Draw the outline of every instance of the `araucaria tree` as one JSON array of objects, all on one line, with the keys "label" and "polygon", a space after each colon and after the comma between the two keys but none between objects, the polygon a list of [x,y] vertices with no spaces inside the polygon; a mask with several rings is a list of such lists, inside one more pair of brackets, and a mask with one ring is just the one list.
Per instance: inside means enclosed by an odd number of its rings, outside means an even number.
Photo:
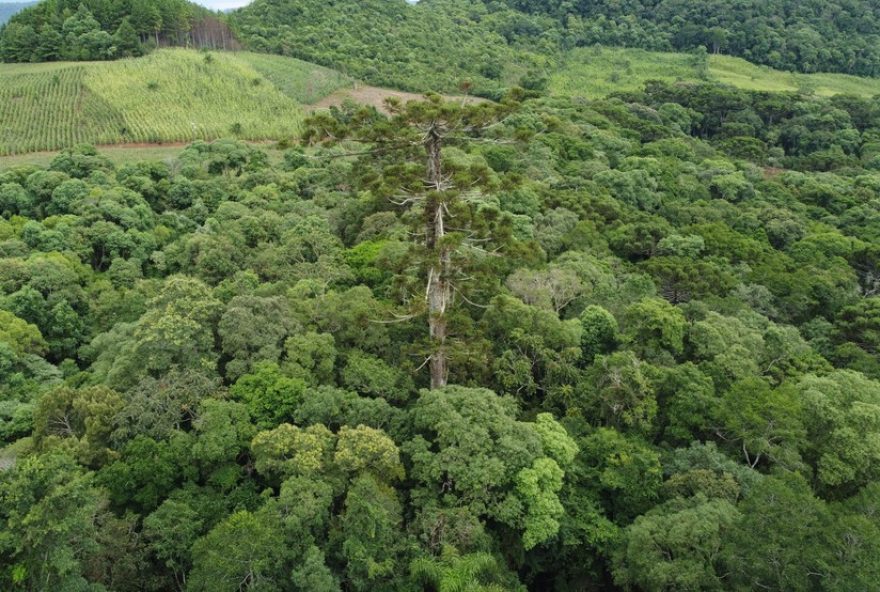
[{"label": "araucaria tree", "polygon": [[444,158],[444,149],[480,142],[500,142],[491,135],[491,128],[499,125],[517,108],[520,96],[515,91],[499,103],[446,100],[435,94],[426,95],[424,100],[404,102],[394,99],[386,101],[387,117],[370,108],[363,108],[346,118],[340,112],[316,114],[307,123],[306,141],[311,144],[352,142],[365,145],[367,149],[347,154],[366,156],[368,171],[362,177],[366,187],[409,213],[416,226],[413,236],[424,279],[424,306],[418,306],[407,318],[427,314],[431,352],[425,358],[430,370],[432,388],[444,387],[448,382],[450,353],[450,310],[458,295],[466,300],[461,285],[469,276],[469,267],[476,255],[488,253],[487,244],[503,240],[504,225],[480,208],[480,197],[492,189],[498,180],[484,161],[463,156],[455,159]]}]

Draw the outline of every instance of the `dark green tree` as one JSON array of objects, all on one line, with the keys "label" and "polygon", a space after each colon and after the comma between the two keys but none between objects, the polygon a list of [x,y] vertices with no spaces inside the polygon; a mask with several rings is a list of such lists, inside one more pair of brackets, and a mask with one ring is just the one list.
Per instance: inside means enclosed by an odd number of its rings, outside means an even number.
[{"label": "dark green tree", "polygon": [[418,235],[423,237],[417,247],[424,273],[425,311],[428,322],[431,351],[427,359],[430,370],[432,388],[440,388],[447,383],[449,375],[449,319],[456,294],[462,294],[466,264],[475,252],[485,252],[485,242],[480,245],[470,239],[485,233],[490,223],[480,211],[477,193],[492,188],[493,179],[488,166],[471,165],[444,158],[444,148],[464,146],[483,138],[516,108],[516,94],[497,104],[487,103],[465,104],[444,100],[438,95],[427,95],[423,101],[387,101],[390,118],[381,117],[374,110],[362,109],[347,123],[328,115],[317,115],[310,119],[305,139],[310,143],[336,143],[349,139],[368,146],[367,151],[373,158],[375,173],[368,184],[399,208],[407,209],[418,222]]}]

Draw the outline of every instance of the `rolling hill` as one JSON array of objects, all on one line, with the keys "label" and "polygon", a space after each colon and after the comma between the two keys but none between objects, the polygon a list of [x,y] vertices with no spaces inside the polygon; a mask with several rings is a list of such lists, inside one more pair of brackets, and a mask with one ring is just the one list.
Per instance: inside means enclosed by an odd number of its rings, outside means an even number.
[{"label": "rolling hill", "polygon": [[64,148],[79,143],[107,144],[176,142],[232,136],[248,140],[287,137],[297,132],[304,112],[301,104],[315,101],[348,84],[348,80],[335,72],[290,58],[250,54],[208,53],[168,48],[141,58],[113,62],[16,64],[0,64],[0,155]]},{"label": "rolling hill", "polygon": [[768,92],[788,92],[799,91],[824,96],[847,94],[865,97],[880,95],[880,79],[829,73],[803,74],[775,70],[766,66],[758,66],[740,58],[718,55],[706,56],[707,64],[701,66],[699,57],[686,53],[651,52],[637,49],[595,47],[575,49],[568,53],[562,64],[550,77],[549,89],[552,94],[596,98],[618,91],[638,90],[649,80],[678,81],[713,81],[745,90]]},{"label": "rolling hill", "polygon": [[[663,51],[689,51],[702,46],[712,53],[732,55],[782,70],[808,73],[831,72],[880,77],[880,3],[874,0],[703,0],[698,2],[690,0],[501,0],[501,4],[537,16],[549,16],[555,19],[569,44],[580,46],[605,45],[621,46]],[[280,0],[284,2],[300,2],[304,0]]]},{"label": "rolling hill", "polygon": [[[125,144],[182,142],[231,136],[247,140],[279,139],[297,133],[305,107],[338,104],[347,98],[378,105],[395,91],[370,87],[352,90],[353,80],[333,70],[288,57],[247,52],[207,54],[185,49],[164,49],[144,57],[110,62],[19,64],[0,64],[0,156],[61,149],[78,143]],[[778,71],[727,56],[708,56],[708,69],[702,73],[692,54],[649,52],[637,49],[609,48],[572,49],[550,74],[548,92],[553,95],[598,98],[613,92],[640,89],[646,80],[687,81],[711,80],[747,90],[770,91],[810,91],[822,96],[845,93],[865,97],[880,95],[880,80],[836,74],[798,74]]]},{"label": "rolling hill", "polygon": [[[292,56],[343,71],[370,84],[416,92],[433,91],[457,93],[465,81],[477,92],[489,97],[514,80],[508,80],[510,66],[523,62],[542,61],[546,56],[532,55],[537,46],[523,48],[502,35],[503,24],[480,3],[466,0],[424,0],[414,5],[403,0],[370,0],[327,2],[323,0],[255,0],[252,4],[232,14],[230,18],[246,46],[254,50]],[[532,39],[530,32],[521,37]]]}]

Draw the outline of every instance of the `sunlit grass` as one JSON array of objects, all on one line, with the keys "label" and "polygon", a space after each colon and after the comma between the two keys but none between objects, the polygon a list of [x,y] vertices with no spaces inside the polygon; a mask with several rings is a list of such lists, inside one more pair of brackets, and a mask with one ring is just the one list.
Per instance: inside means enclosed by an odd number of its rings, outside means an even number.
[{"label": "sunlit grass", "polygon": [[775,92],[805,90],[824,96],[846,93],[867,97],[880,95],[880,79],[863,78],[841,74],[800,74],[778,71],[768,67],[755,65],[741,59],[727,56],[710,56],[708,72],[701,73],[695,56],[689,54],[652,52],[636,49],[610,48],[580,48],[569,53],[565,62],[551,78],[550,91],[555,94],[575,96],[600,97],[616,91],[638,90],[647,80],[686,81],[706,80],[724,83],[746,90]]},{"label": "sunlit grass", "polygon": [[35,64],[0,64],[0,155],[62,149],[83,142],[98,144],[175,142],[233,136],[247,140],[288,138],[298,133],[304,113],[299,101],[336,88],[342,83],[342,77],[335,78],[331,71],[286,58],[216,52],[209,54],[181,49],[155,51],[147,57],[108,62]]}]

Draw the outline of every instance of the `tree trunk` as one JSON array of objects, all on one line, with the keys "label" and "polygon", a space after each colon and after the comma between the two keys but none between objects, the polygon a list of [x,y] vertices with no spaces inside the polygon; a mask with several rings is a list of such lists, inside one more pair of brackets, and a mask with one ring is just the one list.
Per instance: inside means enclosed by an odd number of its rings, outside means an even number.
[{"label": "tree trunk", "polygon": [[426,202],[426,246],[432,260],[428,275],[426,291],[429,319],[429,334],[434,348],[430,358],[431,389],[441,388],[447,384],[448,376],[448,360],[445,343],[448,334],[446,313],[451,297],[450,271],[451,261],[451,253],[448,247],[443,241],[445,235],[444,216],[446,207],[442,195],[444,188],[441,153],[442,145],[442,138],[436,127],[428,131],[425,145],[427,156],[427,173],[426,180],[430,194]]}]

